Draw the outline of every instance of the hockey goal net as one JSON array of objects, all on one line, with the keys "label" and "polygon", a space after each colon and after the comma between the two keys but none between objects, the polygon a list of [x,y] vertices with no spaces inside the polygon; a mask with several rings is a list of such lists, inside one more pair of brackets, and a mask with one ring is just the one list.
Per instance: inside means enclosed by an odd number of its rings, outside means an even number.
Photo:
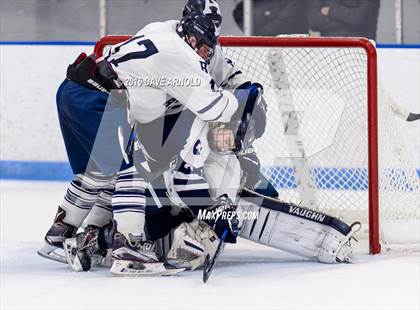
[{"label": "hockey goal net", "polygon": [[[267,127],[263,137],[255,142],[255,147],[262,164],[262,170],[279,192],[281,200],[293,202],[340,217],[348,222],[359,221],[363,224],[362,235],[368,236],[370,253],[380,253],[382,244],[387,249],[394,244],[407,244],[410,248],[417,247],[419,242],[420,196],[420,185],[419,178],[402,139],[397,121],[389,105],[378,100],[376,49],[369,40],[358,38],[260,37],[222,37],[219,42],[224,48],[225,55],[239,67],[248,79],[264,86],[264,97],[268,106]],[[95,53],[101,56],[107,47],[127,40],[131,36],[107,36],[98,41],[95,47]]]}]

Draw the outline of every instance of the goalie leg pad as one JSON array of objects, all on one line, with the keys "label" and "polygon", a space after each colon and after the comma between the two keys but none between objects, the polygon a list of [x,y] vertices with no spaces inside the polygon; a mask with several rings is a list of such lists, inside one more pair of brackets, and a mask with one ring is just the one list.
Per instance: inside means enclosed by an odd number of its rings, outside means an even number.
[{"label": "goalie leg pad", "polygon": [[[322,213],[266,197],[253,193],[253,202],[248,199],[241,199],[238,212],[258,212],[258,217],[254,220],[243,221],[240,236],[246,239],[291,253],[324,263],[330,263],[351,262],[352,256],[352,248],[350,245],[349,240],[357,230],[358,226],[350,226],[338,219]],[[245,190],[245,194],[251,191]]]},{"label": "goalie leg pad", "polygon": [[331,228],[329,232],[325,237],[322,244],[320,252],[318,258],[320,262],[327,263],[351,263],[353,255],[353,249],[350,243],[350,240],[355,233],[360,230],[361,226],[360,222],[356,222],[351,225],[351,230],[343,240],[342,234]]}]

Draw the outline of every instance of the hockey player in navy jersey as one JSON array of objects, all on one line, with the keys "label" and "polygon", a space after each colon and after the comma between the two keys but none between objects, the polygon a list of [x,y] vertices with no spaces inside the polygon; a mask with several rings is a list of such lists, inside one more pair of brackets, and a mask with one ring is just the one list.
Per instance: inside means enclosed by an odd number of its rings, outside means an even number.
[{"label": "hockey player in navy jersey", "polygon": [[143,193],[138,191],[138,184],[142,182],[137,175],[130,161],[123,161],[122,144],[128,143],[131,132],[131,128],[127,120],[126,103],[126,90],[107,62],[97,62],[94,55],[87,57],[82,53],[75,62],[68,67],[66,80],[59,87],[56,98],[59,122],[71,168],[75,176],[69,186],[62,202],[59,207],[53,224],[45,236],[46,245],[37,252],[42,256],[61,262],[67,262],[59,250],[63,245],[64,239],[73,236],[86,218],[87,231],[107,225],[112,219],[112,199],[123,200],[125,204],[133,208],[144,210]]}]

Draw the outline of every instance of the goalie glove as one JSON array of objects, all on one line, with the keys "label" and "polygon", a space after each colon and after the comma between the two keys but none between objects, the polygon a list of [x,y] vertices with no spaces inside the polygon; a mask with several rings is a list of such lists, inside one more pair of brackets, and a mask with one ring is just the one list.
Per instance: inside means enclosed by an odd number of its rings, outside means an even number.
[{"label": "goalie glove", "polygon": [[219,197],[214,205],[206,210],[206,216],[204,220],[206,223],[210,225],[218,237],[220,239],[227,229],[227,234],[224,241],[228,243],[235,243],[240,230],[239,225],[239,220],[237,216],[235,208],[232,202],[227,195],[222,195],[224,196]]}]

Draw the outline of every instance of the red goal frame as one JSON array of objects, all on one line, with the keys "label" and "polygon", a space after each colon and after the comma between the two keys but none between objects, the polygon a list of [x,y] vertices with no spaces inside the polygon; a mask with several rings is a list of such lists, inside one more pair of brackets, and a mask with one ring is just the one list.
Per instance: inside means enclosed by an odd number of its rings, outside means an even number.
[{"label": "red goal frame", "polygon": [[[371,254],[375,254],[380,253],[381,249],[379,233],[379,185],[378,150],[378,120],[377,116],[378,112],[377,107],[378,102],[377,69],[377,56],[376,49],[373,43],[365,38],[332,38],[298,37],[244,37],[227,36],[218,38],[221,46],[236,47],[308,47],[355,48],[363,48],[367,56],[367,82],[368,92],[367,96],[368,104],[368,175],[369,185],[368,189],[369,201],[368,217],[369,219],[369,248]],[[94,53],[98,56],[102,56],[103,50],[107,45],[114,45],[127,40],[132,37],[129,35],[110,35],[102,38],[95,44]]]}]

